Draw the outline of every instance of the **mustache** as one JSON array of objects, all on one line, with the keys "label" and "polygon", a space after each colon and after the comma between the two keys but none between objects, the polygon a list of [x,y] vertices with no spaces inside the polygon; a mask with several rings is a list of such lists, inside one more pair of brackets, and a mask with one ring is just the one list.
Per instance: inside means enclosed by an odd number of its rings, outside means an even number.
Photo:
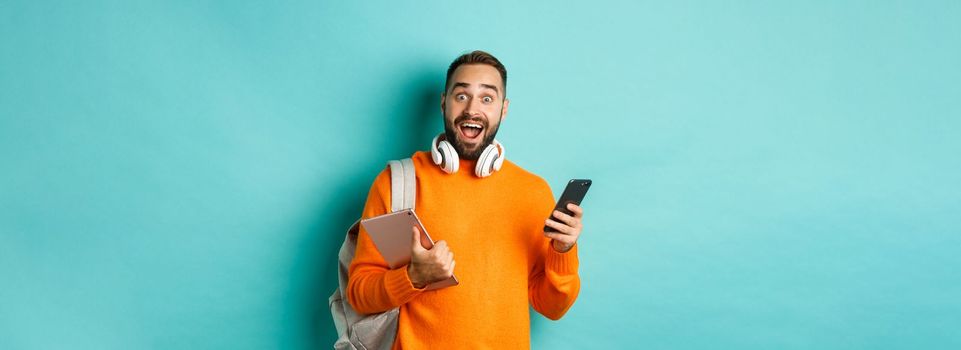
[{"label": "mustache", "polygon": [[473,117],[466,115],[462,115],[454,119],[453,124],[455,127],[460,124],[468,121],[480,124],[486,129],[489,127],[488,123],[486,118],[478,117]]}]

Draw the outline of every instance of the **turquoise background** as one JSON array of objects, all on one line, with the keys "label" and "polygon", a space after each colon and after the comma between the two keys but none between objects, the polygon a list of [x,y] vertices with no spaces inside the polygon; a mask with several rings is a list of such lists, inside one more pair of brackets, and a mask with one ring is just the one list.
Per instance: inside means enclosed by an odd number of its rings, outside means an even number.
[{"label": "turquoise background", "polygon": [[460,53],[480,47],[497,55],[508,66],[511,107],[500,133],[510,159],[547,179],[557,196],[569,177],[590,177],[596,184],[586,200],[586,226],[581,243],[582,295],[560,322],[534,318],[531,343],[535,348],[776,349],[956,349],[961,347],[961,87],[961,2],[884,1],[599,3],[515,2],[390,2],[86,1],[80,2],[2,1],[0,10],[0,349],[328,349],[335,336],[326,301],[335,284],[335,256],[345,229],[360,213],[370,183],[386,161],[420,151],[441,128],[438,103],[447,64]]}]

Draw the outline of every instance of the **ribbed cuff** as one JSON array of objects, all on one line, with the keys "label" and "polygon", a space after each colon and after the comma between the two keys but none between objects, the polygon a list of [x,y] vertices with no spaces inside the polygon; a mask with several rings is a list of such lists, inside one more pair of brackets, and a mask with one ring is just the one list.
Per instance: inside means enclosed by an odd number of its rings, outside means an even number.
[{"label": "ribbed cuff", "polygon": [[576,244],[568,251],[564,253],[559,253],[550,244],[548,247],[548,251],[546,257],[545,268],[562,275],[566,275],[577,274],[579,262],[577,254],[578,244]]},{"label": "ribbed cuff", "polygon": [[384,278],[384,284],[392,304],[399,306],[406,303],[425,290],[423,288],[419,289],[414,287],[409,279],[407,272],[407,265],[404,265],[403,267],[387,271]]}]

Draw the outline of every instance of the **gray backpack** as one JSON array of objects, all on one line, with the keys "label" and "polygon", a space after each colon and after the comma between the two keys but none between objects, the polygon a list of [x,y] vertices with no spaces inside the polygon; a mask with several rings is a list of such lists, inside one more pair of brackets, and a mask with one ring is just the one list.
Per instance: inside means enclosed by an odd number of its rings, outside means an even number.
[{"label": "gray backpack", "polygon": [[[396,336],[399,308],[394,308],[382,313],[365,315],[357,313],[345,298],[348,281],[348,270],[355,253],[360,220],[356,220],[349,228],[344,242],[339,250],[339,288],[329,297],[329,304],[334,322],[339,336],[334,345],[335,349],[365,350],[382,349],[391,349]],[[391,212],[406,209],[413,209],[416,196],[416,176],[413,162],[409,157],[400,161],[394,160],[388,162],[391,172]]]}]

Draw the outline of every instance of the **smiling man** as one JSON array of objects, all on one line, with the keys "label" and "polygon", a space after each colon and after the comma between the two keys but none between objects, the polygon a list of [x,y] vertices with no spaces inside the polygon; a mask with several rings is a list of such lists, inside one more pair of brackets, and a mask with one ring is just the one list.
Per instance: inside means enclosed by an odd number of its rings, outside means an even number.
[{"label": "smiling man", "polygon": [[[530,325],[528,305],[552,320],[561,318],[573,304],[580,288],[576,242],[582,230],[582,208],[572,204],[567,207],[576,215],[570,216],[553,210],[554,202],[550,188],[544,180],[504,158],[505,147],[494,138],[508,111],[509,101],[506,97],[506,68],[493,56],[481,50],[459,56],[450,66],[440,105],[444,115],[445,131],[431,142],[430,151],[416,153],[412,156],[417,176],[416,212],[436,243],[430,251],[421,247],[417,230],[412,228],[411,262],[405,267],[390,269],[362,227],[359,234],[357,250],[349,271],[347,299],[356,311],[363,313],[379,313],[396,307],[400,308],[395,349],[449,349],[470,348],[513,349],[530,347]],[[385,168],[377,177],[371,187],[362,217],[369,218],[390,212],[390,170]],[[429,283],[446,280],[455,273],[460,285],[434,290],[425,290]],[[544,233],[544,225],[554,228],[558,232]]]}]

